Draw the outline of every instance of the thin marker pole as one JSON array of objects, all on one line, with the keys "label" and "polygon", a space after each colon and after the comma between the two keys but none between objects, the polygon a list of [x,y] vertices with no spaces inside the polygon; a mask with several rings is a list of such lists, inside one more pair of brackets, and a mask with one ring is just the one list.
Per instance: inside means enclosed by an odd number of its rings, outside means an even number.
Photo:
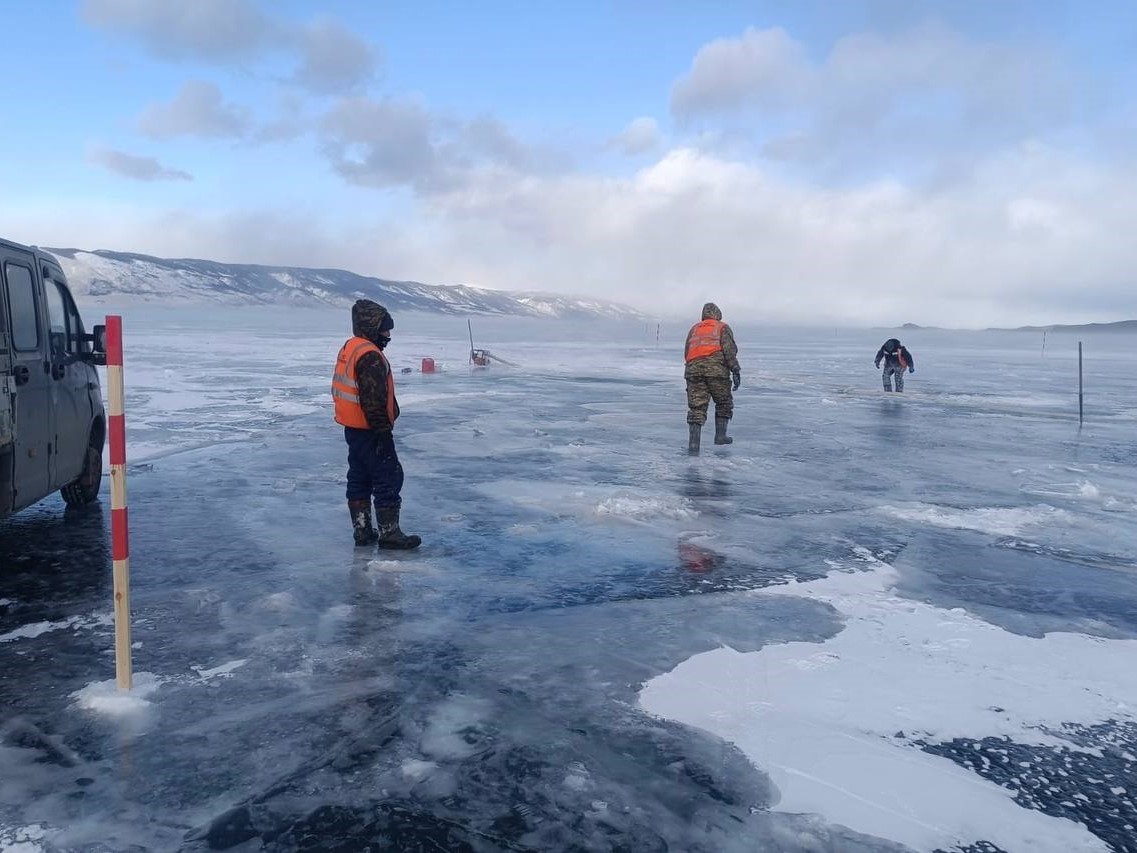
[{"label": "thin marker pole", "polygon": [[124,398],[122,328],[121,317],[107,315],[106,319],[107,337],[107,369],[111,491],[111,522],[115,635],[115,664],[117,685],[122,691],[132,688],[128,522],[126,492],[126,454]]},{"label": "thin marker pole", "polygon": [[1078,370],[1079,390],[1078,394],[1079,410],[1079,421],[1080,427],[1083,423],[1084,417],[1083,372],[1083,345],[1080,340],[1078,343]]}]

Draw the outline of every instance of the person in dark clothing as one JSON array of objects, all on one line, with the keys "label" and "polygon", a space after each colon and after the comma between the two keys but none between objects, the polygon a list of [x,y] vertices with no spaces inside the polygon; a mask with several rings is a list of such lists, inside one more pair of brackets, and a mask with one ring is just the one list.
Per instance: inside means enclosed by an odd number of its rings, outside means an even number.
[{"label": "person in dark clothing", "polygon": [[706,421],[710,400],[714,400],[716,429],[714,441],[716,445],[732,444],[733,439],[727,435],[727,428],[733,413],[733,391],[739,388],[741,377],[737,346],[730,326],[722,322],[722,311],[713,303],[706,303],[702,310],[702,319],[689,330],[685,346],[685,377],[688,399],[689,455],[699,454],[702,428]]},{"label": "person in dark clothing", "polygon": [[[393,427],[400,413],[395,394],[393,371],[382,351],[390,341],[395,321],[384,307],[370,300],[360,299],[352,307],[353,335],[339,351],[332,385],[335,420],[343,426],[348,449],[347,499],[356,546],[376,544],[383,549],[414,549],[422,543],[419,536],[406,534],[400,529],[401,491],[405,477],[394,446]],[[371,506],[373,498],[378,529],[372,527]]]},{"label": "person in dark clothing", "polygon": [[876,355],[873,364],[879,369],[883,359],[885,365],[882,375],[883,389],[888,392],[893,392],[892,378],[895,377],[895,392],[904,392],[904,372],[914,373],[914,361],[909,351],[901,343],[898,339],[892,338],[886,340]]}]

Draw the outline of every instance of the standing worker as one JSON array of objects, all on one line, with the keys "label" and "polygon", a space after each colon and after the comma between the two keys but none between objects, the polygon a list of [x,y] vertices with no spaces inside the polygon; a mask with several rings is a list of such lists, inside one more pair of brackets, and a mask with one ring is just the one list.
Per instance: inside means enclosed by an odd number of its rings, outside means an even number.
[{"label": "standing worker", "polygon": [[[374,301],[362,299],[355,302],[352,309],[353,337],[346,341],[338,354],[332,385],[335,420],[343,426],[348,449],[347,499],[357,547],[375,544],[385,549],[414,549],[422,543],[419,536],[405,534],[400,528],[401,490],[405,477],[393,442],[393,428],[399,413],[391,367],[382,351],[390,341],[394,322],[388,310]],[[373,497],[378,531],[372,527],[371,506]]]},{"label": "standing worker", "polygon": [[893,392],[891,377],[895,376],[895,392],[904,392],[904,372],[906,368],[909,373],[914,373],[914,362],[910,353],[896,337],[886,340],[876,355],[873,363],[878,369],[883,358],[885,365],[882,375],[883,388],[887,392]]},{"label": "standing worker", "polygon": [[740,386],[740,367],[737,356],[738,349],[731,328],[722,321],[722,313],[714,303],[706,303],[702,310],[702,320],[691,328],[686,339],[685,354],[685,376],[688,401],[689,455],[699,454],[702,427],[706,421],[709,404],[712,397],[715,404],[715,445],[731,444],[734,440],[727,435],[727,427],[733,413],[732,378],[734,391]]}]

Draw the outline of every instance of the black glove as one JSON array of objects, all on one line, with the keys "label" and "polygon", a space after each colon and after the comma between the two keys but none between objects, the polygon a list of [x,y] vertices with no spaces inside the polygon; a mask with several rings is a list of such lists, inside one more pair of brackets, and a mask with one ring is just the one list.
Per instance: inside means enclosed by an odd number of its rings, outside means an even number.
[{"label": "black glove", "polygon": [[387,430],[380,431],[376,429],[376,456],[381,459],[391,458],[394,454],[393,430]]},{"label": "black glove", "polygon": [[880,367],[880,361],[878,360],[874,362],[874,367],[877,369],[881,368]]},{"label": "black glove", "polygon": [[914,373],[914,366],[909,366],[908,371],[910,373]]},{"label": "black glove", "polygon": [[737,391],[740,387],[741,377],[740,371],[734,371],[732,375],[733,381],[733,390]]}]

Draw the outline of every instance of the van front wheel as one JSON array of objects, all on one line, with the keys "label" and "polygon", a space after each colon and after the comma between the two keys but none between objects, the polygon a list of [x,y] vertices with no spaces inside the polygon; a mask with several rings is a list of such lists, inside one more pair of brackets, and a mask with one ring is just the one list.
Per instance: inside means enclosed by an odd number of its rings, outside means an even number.
[{"label": "van front wheel", "polygon": [[61,488],[60,492],[66,504],[73,507],[86,505],[96,500],[100,489],[102,476],[102,455],[100,447],[88,446],[83,469],[79,476],[72,482]]}]

